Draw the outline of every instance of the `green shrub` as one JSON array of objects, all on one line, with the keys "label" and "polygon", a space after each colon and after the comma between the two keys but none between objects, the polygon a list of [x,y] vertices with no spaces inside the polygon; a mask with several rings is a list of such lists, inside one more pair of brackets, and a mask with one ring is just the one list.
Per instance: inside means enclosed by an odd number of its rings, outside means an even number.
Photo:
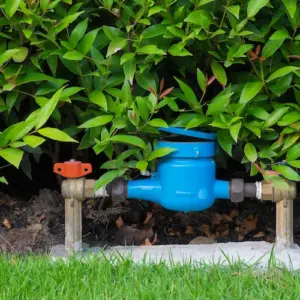
[{"label": "green shrub", "polygon": [[[34,133],[60,141],[81,140],[79,149],[93,148],[97,155],[103,151],[109,159],[102,167],[110,171],[97,182],[99,186],[123,174],[129,175],[134,168],[143,171],[153,168],[155,158],[169,153],[172,149],[153,151],[153,145],[159,135],[158,127],[171,126],[215,130],[223,152],[246,164],[253,176],[259,172],[278,186],[284,184],[277,175],[267,175],[265,170],[271,169],[289,179],[299,181],[300,177],[296,171],[300,164],[300,146],[298,142],[300,125],[300,30],[299,0],[225,0],[163,0],[159,1],[143,0],[122,1],[106,0],[83,1],[61,0],[2,0],[0,22],[1,110],[4,129],[0,137],[0,156],[18,167],[23,152],[39,146],[45,140]],[[47,126],[58,130],[40,129],[50,116]],[[286,159],[287,165],[277,164]]]}]

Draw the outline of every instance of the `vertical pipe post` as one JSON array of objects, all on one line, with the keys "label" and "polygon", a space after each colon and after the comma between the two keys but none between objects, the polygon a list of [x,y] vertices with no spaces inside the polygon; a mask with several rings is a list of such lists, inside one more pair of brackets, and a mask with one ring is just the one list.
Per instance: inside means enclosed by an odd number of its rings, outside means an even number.
[{"label": "vertical pipe post", "polygon": [[71,254],[82,250],[82,202],[74,198],[66,198],[65,201],[65,247],[68,254]]},{"label": "vertical pipe post", "polygon": [[286,247],[290,248],[294,245],[293,240],[293,200],[291,200],[283,199],[283,200],[276,202],[276,246],[282,247]]},{"label": "vertical pipe post", "polygon": [[297,193],[296,184],[295,182],[286,180],[287,185],[287,189],[281,189],[275,188],[271,182],[263,181],[261,185],[261,200],[270,200],[276,202],[276,247],[294,247],[293,234],[293,201],[296,197]]}]

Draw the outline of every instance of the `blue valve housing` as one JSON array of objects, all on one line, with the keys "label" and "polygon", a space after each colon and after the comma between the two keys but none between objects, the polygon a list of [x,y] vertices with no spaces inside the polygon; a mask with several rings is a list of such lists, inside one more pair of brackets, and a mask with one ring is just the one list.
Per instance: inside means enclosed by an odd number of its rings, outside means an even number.
[{"label": "blue valve housing", "polygon": [[204,210],[210,207],[214,203],[215,199],[230,199],[230,190],[228,181],[221,181],[216,179],[216,167],[213,158],[215,154],[216,142],[216,138],[215,134],[169,127],[160,129],[173,134],[187,136],[193,138],[193,141],[182,141],[163,140],[159,141],[156,148],[168,147],[176,150],[170,154],[158,160],[156,173],[152,174],[152,178],[130,181],[128,183],[128,198],[146,200],[158,203],[169,210],[182,211],[187,212]]}]

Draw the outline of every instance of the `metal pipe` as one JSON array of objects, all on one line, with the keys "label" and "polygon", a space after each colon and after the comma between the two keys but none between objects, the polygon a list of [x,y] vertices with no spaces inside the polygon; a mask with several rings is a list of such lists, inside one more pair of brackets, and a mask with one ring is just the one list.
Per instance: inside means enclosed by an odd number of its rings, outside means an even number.
[{"label": "metal pipe", "polygon": [[273,186],[271,182],[262,181],[262,200],[270,200],[276,203],[276,247],[294,247],[293,234],[293,201],[296,197],[296,183],[291,181],[285,181],[289,186],[285,189],[278,189]]},{"label": "metal pipe", "polygon": [[276,246],[283,247],[287,247],[289,248],[294,246],[293,233],[293,201],[291,200],[283,200],[276,202]]},{"label": "metal pipe", "polygon": [[82,202],[74,198],[66,198],[65,201],[65,248],[68,254],[71,254],[82,250]]}]

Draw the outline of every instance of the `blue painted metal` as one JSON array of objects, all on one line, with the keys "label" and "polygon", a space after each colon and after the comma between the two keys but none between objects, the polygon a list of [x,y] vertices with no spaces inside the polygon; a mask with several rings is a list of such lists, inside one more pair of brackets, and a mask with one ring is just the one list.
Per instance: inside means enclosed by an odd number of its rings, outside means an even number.
[{"label": "blue painted metal", "polygon": [[167,128],[162,127],[158,129],[161,131],[181,135],[198,138],[200,139],[215,140],[216,140],[216,134],[214,133],[208,133],[200,131],[191,130],[187,130],[183,128],[175,127],[165,127]]},{"label": "blue painted metal", "polygon": [[[216,146],[215,138],[213,134],[205,133],[201,133],[201,139],[205,139],[202,134],[208,135],[205,141],[187,142],[183,142],[159,141],[156,149],[163,147],[170,147],[177,150],[159,160],[157,166],[157,172],[153,174],[151,178],[131,181],[128,182],[128,198],[146,200],[158,203],[164,207],[170,210],[189,212],[192,211],[200,211],[209,208],[217,198],[224,199],[229,199],[229,181],[224,181],[216,180],[216,167],[213,158]],[[180,128],[170,128],[169,132],[180,134],[187,131],[183,129],[175,130]],[[190,131],[187,135],[195,137],[194,131]]]}]

